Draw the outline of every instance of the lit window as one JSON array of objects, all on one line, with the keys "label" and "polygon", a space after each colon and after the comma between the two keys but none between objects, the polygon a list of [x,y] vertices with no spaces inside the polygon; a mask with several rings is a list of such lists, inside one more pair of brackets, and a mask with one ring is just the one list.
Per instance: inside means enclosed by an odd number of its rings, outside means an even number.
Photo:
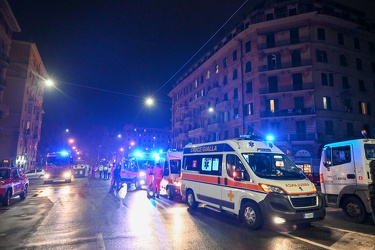
[{"label": "lit window", "polygon": [[218,74],[219,72],[219,65],[217,63],[215,66],[215,73]]},{"label": "lit window", "polygon": [[207,70],[206,77],[206,79],[210,79],[210,70]]},{"label": "lit window", "polygon": [[323,108],[327,110],[331,110],[331,101],[330,97],[323,97]]}]

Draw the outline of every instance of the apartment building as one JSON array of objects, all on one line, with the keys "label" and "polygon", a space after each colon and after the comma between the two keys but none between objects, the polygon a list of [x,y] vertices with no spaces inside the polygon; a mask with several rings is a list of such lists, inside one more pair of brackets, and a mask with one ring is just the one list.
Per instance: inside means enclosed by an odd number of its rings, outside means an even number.
[{"label": "apartment building", "polygon": [[36,162],[37,148],[39,143],[42,123],[42,116],[44,112],[42,107],[45,83],[44,82],[47,77],[47,73],[35,43],[16,41],[13,40],[9,54],[10,58],[10,63],[7,72],[7,86],[3,93],[3,101],[9,108],[9,113],[7,117],[0,120],[0,159],[4,162],[26,169],[34,169]]},{"label": "apartment building", "polygon": [[360,130],[366,129],[370,137],[375,137],[375,118],[371,109],[375,104],[375,23],[365,17],[365,13],[332,1],[324,0],[294,0],[286,1],[272,0],[262,2],[230,33],[209,51],[179,78],[169,95],[172,99],[172,143],[174,148],[181,148],[190,143],[206,142],[238,137],[242,134],[252,134],[263,135],[271,133],[275,136],[275,144],[287,154],[307,173],[313,173],[318,171],[320,152],[323,145],[330,142],[362,137]]},{"label": "apartment building", "polygon": [[12,32],[19,32],[21,31],[18,23],[11,9],[7,0],[0,0],[0,120],[8,115],[9,108],[3,100],[3,90],[7,87],[6,76],[7,69],[9,65],[9,53],[12,36]]},{"label": "apartment building", "polygon": [[122,144],[124,148],[124,156],[127,156],[135,150],[139,150],[145,152],[151,152],[155,150],[160,151],[158,150],[168,151],[171,139],[171,132],[169,128],[151,128],[141,127],[127,124],[123,127],[122,134]]}]

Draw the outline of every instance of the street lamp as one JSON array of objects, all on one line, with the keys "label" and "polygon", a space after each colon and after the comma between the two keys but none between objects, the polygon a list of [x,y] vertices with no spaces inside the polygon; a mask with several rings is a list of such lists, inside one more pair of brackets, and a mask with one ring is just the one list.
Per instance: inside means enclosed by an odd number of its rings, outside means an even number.
[{"label": "street lamp", "polygon": [[150,97],[148,97],[145,102],[147,106],[152,106],[154,103],[154,99],[153,99]]}]

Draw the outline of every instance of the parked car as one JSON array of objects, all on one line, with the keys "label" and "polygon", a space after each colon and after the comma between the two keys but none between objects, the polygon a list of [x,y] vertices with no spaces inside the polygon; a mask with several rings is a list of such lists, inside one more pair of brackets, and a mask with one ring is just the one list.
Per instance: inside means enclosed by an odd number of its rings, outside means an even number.
[{"label": "parked car", "polygon": [[39,179],[43,178],[45,173],[44,169],[35,169],[33,170],[29,170],[25,173],[29,180],[30,179],[36,179],[40,178]]},{"label": "parked car", "polygon": [[8,206],[10,203],[10,198],[19,195],[20,199],[22,200],[26,198],[28,193],[29,183],[28,177],[21,171],[15,167],[0,167],[0,200],[3,206]]}]

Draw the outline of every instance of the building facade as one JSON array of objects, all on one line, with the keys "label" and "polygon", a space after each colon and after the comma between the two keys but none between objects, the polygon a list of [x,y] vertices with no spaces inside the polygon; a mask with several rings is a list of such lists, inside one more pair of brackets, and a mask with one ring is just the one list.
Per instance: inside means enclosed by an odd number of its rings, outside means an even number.
[{"label": "building facade", "polygon": [[313,173],[318,171],[320,152],[323,145],[330,142],[357,138],[361,136],[361,130],[365,129],[371,137],[375,137],[375,118],[371,109],[375,104],[375,23],[365,18],[365,13],[328,0],[314,0],[306,1],[298,0],[282,1],[272,0],[262,2],[230,33],[190,68],[177,82],[169,95],[172,99],[172,143],[174,148],[181,148],[190,143],[198,143],[238,137],[242,134],[251,134],[264,135],[271,132],[275,137],[275,143],[307,173]]},{"label": "building facade", "polygon": [[9,113],[7,117],[0,120],[0,159],[14,165],[26,170],[35,168],[37,151],[38,144],[40,140],[42,121],[42,117],[44,112],[42,107],[45,83],[44,83],[47,78],[47,73],[42,60],[35,44],[33,43],[18,41],[12,41],[11,48],[9,54],[10,58],[10,62],[7,74],[7,87],[3,92],[3,101],[9,108]]},{"label": "building facade", "polygon": [[168,151],[171,139],[171,132],[169,128],[151,128],[139,127],[131,125],[125,125],[122,131],[122,144],[124,149],[124,153],[125,157],[130,154],[135,150],[140,150],[144,152],[151,152],[155,150],[159,150]]},{"label": "building facade", "polygon": [[9,111],[9,108],[3,100],[3,90],[7,87],[6,77],[7,69],[9,65],[9,53],[11,42],[13,32],[19,32],[21,31],[17,21],[7,1],[8,0],[0,0],[0,119],[1,119],[7,116]]}]

